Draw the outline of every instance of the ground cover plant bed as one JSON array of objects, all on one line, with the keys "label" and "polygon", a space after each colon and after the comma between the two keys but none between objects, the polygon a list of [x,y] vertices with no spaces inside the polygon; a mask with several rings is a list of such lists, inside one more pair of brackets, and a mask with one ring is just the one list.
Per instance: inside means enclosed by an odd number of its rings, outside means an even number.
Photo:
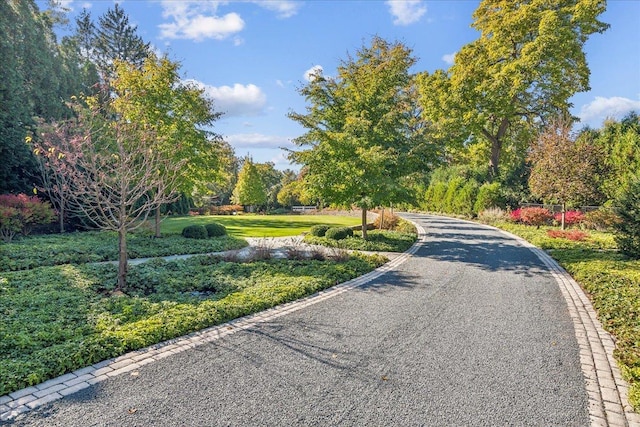
[{"label": "ground cover plant bed", "polygon": [[[40,266],[107,261],[117,260],[118,256],[117,236],[115,232],[78,232],[73,233],[24,237],[11,243],[0,244],[0,271],[11,271],[35,268]],[[237,249],[247,246],[247,242],[241,238],[233,236],[224,236],[199,240],[187,239],[179,235],[166,235],[160,238],[155,238],[151,236],[131,234],[128,238],[128,254],[130,259],[167,256],[179,254],[202,254]]]},{"label": "ground cover plant bed", "polygon": [[189,225],[205,225],[212,222],[219,223],[225,227],[228,234],[238,237],[281,237],[298,235],[309,230],[314,225],[326,224],[334,226],[352,226],[360,223],[360,219],[356,217],[329,215],[266,215],[249,214],[245,215],[225,215],[170,217],[164,220],[161,225],[162,233],[172,234],[181,232],[183,228]]},{"label": "ground cover plant bed", "polygon": [[0,396],[118,355],[297,299],[364,274],[383,264],[387,260],[380,256],[367,256],[360,254],[339,262],[332,260],[314,260],[296,261],[277,259],[248,262],[228,262],[214,256],[196,256],[180,261],[154,260],[130,267],[129,281],[124,295],[112,294],[117,268],[109,264],[64,265],[40,267],[30,270],[0,273],[0,314],[3,319],[0,330]]},{"label": "ground cover plant bed", "polygon": [[614,355],[618,362],[624,377],[630,384],[630,402],[636,409],[640,409],[640,260],[629,259],[618,252],[613,234],[604,232],[590,231],[585,239],[580,241],[549,236],[548,231],[554,229],[547,227],[538,229],[521,225],[500,222],[497,226],[521,237],[548,252],[588,293],[603,327],[616,338],[616,347]]},{"label": "ground cover plant bed", "polygon": [[319,237],[307,234],[304,239],[305,243],[351,250],[391,252],[403,252],[410,248],[417,239],[417,234],[402,232],[383,230],[373,230],[368,232],[368,236],[367,240],[363,240],[361,231],[355,231],[353,237],[347,237],[340,240],[336,240],[325,237]]}]

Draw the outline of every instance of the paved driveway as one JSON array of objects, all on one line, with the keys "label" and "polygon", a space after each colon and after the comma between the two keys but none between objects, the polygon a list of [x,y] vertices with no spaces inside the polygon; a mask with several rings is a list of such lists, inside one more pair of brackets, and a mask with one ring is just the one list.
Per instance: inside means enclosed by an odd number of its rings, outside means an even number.
[{"label": "paved driveway", "polygon": [[14,425],[55,426],[224,426],[361,425],[365,426],[589,425],[587,396],[573,324],[558,284],[541,261],[530,250],[495,230],[463,221],[422,215],[408,216],[427,229],[427,238],[420,248],[401,265],[365,285],[212,342],[157,361],[117,376],[18,417]]}]

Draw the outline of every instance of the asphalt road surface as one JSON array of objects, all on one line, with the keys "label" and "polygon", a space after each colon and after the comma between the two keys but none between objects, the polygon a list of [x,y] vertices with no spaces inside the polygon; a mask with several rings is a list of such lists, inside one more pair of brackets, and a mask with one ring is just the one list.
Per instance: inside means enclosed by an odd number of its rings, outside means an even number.
[{"label": "asphalt road surface", "polygon": [[219,340],[141,367],[134,375],[123,374],[18,417],[15,426],[401,426],[492,426],[497,425],[588,426],[587,396],[579,362],[579,352],[566,304],[556,283],[533,253],[493,229],[457,220],[423,215],[406,215],[427,229],[427,242],[402,265],[366,285]]}]

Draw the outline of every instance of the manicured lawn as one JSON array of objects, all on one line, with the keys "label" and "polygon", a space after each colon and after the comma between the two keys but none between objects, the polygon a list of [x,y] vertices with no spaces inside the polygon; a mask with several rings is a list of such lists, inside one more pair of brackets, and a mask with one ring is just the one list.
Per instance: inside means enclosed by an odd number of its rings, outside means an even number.
[{"label": "manicured lawn", "polygon": [[547,234],[548,227],[537,228],[527,226],[500,222],[497,226],[522,237],[539,247],[545,249],[588,293],[597,312],[598,317],[604,328],[616,338],[616,347],[614,354],[625,378],[630,384],[630,402],[636,409],[640,409],[640,260],[631,260],[618,253],[613,235],[609,233],[589,231],[589,237],[584,241],[572,241],[562,238],[552,239]]},{"label": "manicured lawn", "polygon": [[204,225],[211,222],[218,222],[226,227],[228,234],[238,237],[277,237],[298,235],[309,230],[314,225],[350,226],[360,224],[360,218],[352,217],[325,215],[222,215],[218,216],[198,216],[170,217],[164,220],[161,225],[161,233],[180,233],[185,226],[195,224]]},{"label": "manicured lawn", "polygon": [[63,265],[0,273],[0,396],[121,354],[303,297],[370,271],[387,260],[377,256],[354,255],[340,261],[324,260],[291,261],[282,259],[242,263],[230,262],[212,256],[197,256],[181,261],[168,262],[160,259],[131,267],[125,296],[110,293],[115,283],[116,267],[108,264]]}]

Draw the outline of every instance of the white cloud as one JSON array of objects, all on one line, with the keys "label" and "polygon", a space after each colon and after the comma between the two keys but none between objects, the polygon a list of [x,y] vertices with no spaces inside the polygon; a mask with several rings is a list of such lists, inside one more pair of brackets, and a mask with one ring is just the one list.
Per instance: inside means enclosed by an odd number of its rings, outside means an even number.
[{"label": "white cloud", "polygon": [[266,105],[267,97],[258,86],[251,84],[244,85],[237,83],[232,86],[222,86],[218,87],[207,85],[201,82],[194,80],[187,80],[186,83],[191,83],[203,89],[206,95],[214,100],[214,110],[224,113],[224,117],[251,116],[255,116],[263,114]]},{"label": "white cloud", "polygon": [[178,39],[188,39],[199,41],[210,38],[218,40],[223,40],[243,30],[245,25],[239,14],[233,12],[220,16],[216,15],[219,2],[197,1],[174,1],[162,0],[163,18],[171,19],[172,21],[158,25],[161,38]]},{"label": "white cloud", "polygon": [[389,0],[385,2],[389,7],[391,13],[394,18],[393,25],[399,25],[406,26],[416,22],[427,12],[427,7],[423,4],[421,0]]},{"label": "white cloud", "polygon": [[295,15],[298,11],[302,3],[288,0],[255,0],[254,3],[266,9],[277,12],[279,18],[288,18]]},{"label": "white cloud", "polygon": [[82,8],[84,9],[88,9],[92,8],[93,4],[89,2],[86,2],[82,3]]},{"label": "white cloud", "polygon": [[303,76],[306,81],[312,81],[315,77],[315,76],[323,73],[323,67],[320,65],[314,65],[309,69],[304,72]]},{"label": "white cloud", "polygon": [[632,111],[640,111],[640,100],[634,100],[622,97],[612,97],[608,98],[602,97],[596,97],[593,101],[581,107],[580,113],[578,115],[580,119],[581,123],[589,125],[593,127],[600,127],[606,118],[611,118],[620,119],[628,113]]},{"label": "white cloud", "polygon": [[452,53],[443,55],[441,59],[446,63],[449,65],[453,65],[456,52],[454,52]]},{"label": "white cloud", "polygon": [[242,134],[234,134],[225,136],[225,140],[235,148],[245,149],[246,148],[269,148],[271,149],[283,147],[293,147],[293,144],[290,139],[292,138],[274,135],[266,135],[258,133],[244,133]]}]

